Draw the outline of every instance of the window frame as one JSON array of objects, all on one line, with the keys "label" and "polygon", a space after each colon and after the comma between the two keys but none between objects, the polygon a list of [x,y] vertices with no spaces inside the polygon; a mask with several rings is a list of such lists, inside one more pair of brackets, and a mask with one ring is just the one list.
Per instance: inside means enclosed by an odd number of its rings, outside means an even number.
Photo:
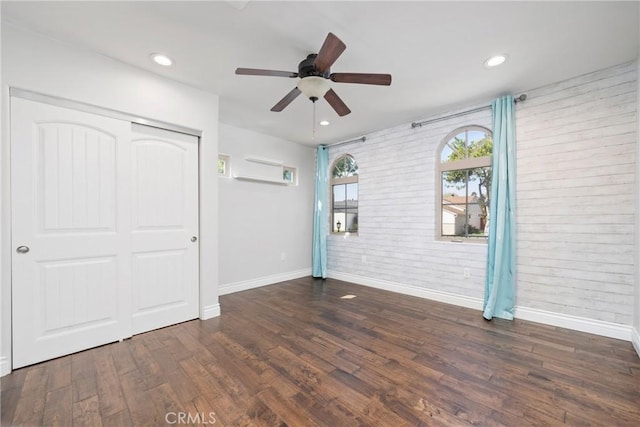
[{"label": "window frame", "polygon": [[358,198],[358,206],[356,210],[356,217],[359,217],[359,169],[357,175],[353,175],[339,178],[333,178],[333,172],[338,162],[344,158],[349,157],[353,160],[356,165],[358,164],[354,156],[347,154],[342,154],[333,161],[329,169],[329,173],[330,177],[329,181],[330,203],[330,210],[331,212],[329,220],[330,221],[329,226],[330,234],[335,235],[358,235],[359,229],[356,231],[334,231],[334,202],[335,204],[334,195],[334,186],[339,185],[345,185],[354,183],[358,184],[357,192]]},{"label": "window frame", "polygon": [[218,155],[218,162],[223,161],[225,165],[225,169],[224,173],[220,173],[218,168],[218,176],[222,178],[230,178],[231,176],[231,157],[232,156],[220,153]]},{"label": "window frame", "polygon": [[[484,126],[471,124],[458,127],[446,135],[440,143],[436,151],[436,166],[435,170],[436,174],[435,178],[436,188],[435,219],[436,219],[435,238],[437,241],[450,242],[465,242],[486,244],[488,240],[488,236],[483,238],[476,237],[456,236],[443,235],[442,224],[443,189],[442,178],[443,172],[459,170],[466,170],[487,167],[492,167],[492,156],[488,156],[475,158],[469,158],[448,162],[442,162],[442,152],[453,138],[463,132],[476,131],[487,133],[493,140],[493,132]],[[467,197],[469,196],[468,191],[468,180],[467,183]],[[466,206],[469,205],[467,200]]]},{"label": "window frame", "polygon": [[[296,167],[283,165],[282,170],[283,182],[287,184],[288,185],[297,186],[298,184],[298,176],[297,169]],[[285,172],[289,171],[291,178],[290,180],[285,179]]]}]

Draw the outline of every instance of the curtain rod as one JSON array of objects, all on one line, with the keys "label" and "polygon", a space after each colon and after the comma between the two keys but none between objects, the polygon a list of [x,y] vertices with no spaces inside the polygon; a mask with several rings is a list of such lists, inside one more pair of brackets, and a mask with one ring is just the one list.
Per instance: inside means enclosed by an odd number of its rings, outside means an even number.
[{"label": "curtain rod", "polygon": [[356,142],[360,142],[364,143],[366,141],[366,137],[364,136],[362,136],[362,137],[351,140],[325,145],[323,148],[325,149],[336,146],[352,143]]},{"label": "curtain rod", "polygon": [[[484,106],[473,109],[452,114],[445,116],[427,120],[419,122],[415,122],[411,123],[411,128],[421,127],[424,125],[448,119],[462,116],[486,110],[493,108],[491,105]],[[527,98],[527,94],[522,94],[515,98],[514,99],[514,103],[521,102],[525,101]]]}]

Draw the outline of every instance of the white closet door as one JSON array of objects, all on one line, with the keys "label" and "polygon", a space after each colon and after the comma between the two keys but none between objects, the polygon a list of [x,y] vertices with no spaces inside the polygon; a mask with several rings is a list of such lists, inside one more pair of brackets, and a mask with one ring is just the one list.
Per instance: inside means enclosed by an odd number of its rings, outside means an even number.
[{"label": "white closet door", "polygon": [[11,105],[12,274],[13,352],[13,368],[24,366],[131,336],[130,258],[131,176],[130,123],[109,118],[12,97]]},{"label": "white closet door", "polygon": [[198,236],[198,137],[134,124],[132,138],[132,290],[133,294],[132,329],[134,334],[197,318],[199,285],[198,272],[199,245]]}]

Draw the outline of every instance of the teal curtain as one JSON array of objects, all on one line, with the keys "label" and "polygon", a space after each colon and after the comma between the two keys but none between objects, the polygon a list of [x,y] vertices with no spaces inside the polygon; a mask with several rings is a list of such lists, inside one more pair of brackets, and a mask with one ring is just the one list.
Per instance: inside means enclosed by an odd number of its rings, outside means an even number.
[{"label": "teal curtain", "polygon": [[317,149],[317,161],[315,187],[315,195],[312,250],[312,277],[323,278],[327,278],[327,255],[326,244],[328,220],[327,214],[328,210],[328,147],[321,145]]},{"label": "teal curtain", "polygon": [[515,304],[516,231],[515,214],[515,203],[516,199],[515,184],[515,143],[515,116],[514,101],[512,96],[506,96],[495,100],[492,104],[493,118],[493,131],[492,184],[490,200],[488,251],[486,270],[486,278],[483,311],[483,317],[488,320],[497,317],[509,320],[513,319]]}]

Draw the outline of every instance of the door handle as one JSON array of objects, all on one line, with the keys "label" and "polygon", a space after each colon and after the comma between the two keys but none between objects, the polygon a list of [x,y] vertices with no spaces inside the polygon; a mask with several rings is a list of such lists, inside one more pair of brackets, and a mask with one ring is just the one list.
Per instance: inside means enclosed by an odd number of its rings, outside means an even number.
[{"label": "door handle", "polygon": [[29,252],[30,248],[27,246],[20,246],[16,248],[16,252],[20,254],[24,254],[28,252]]},{"label": "door handle", "polygon": [[197,241],[197,237],[196,236],[192,236],[190,240],[192,241],[190,242],[195,242]]}]

